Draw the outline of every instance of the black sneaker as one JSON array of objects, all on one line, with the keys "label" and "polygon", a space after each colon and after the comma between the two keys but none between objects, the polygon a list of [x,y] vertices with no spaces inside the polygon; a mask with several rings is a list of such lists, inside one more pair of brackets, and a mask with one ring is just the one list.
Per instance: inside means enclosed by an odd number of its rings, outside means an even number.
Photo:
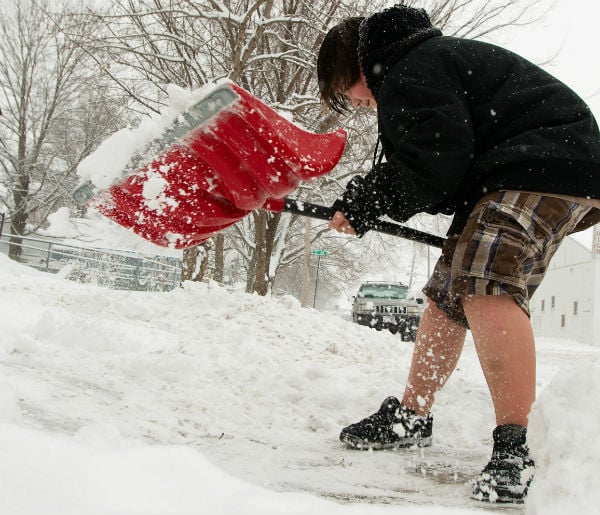
[{"label": "black sneaker", "polygon": [[481,473],[473,482],[473,498],[478,500],[496,503],[523,503],[534,474],[534,462],[529,455],[529,450],[526,443],[527,429],[523,426],[508,424],[496,427],[493,433],[494,445],[491,459]]},{"label": "black sneaker", "polygon": [[431,445],[432,437],[432,424],[433,418],[430,413],[425,417],[417,415],[413,410],[403,406],[396,397],[387,397],[378,411],[372,415],[343,429],[339,439],[351,448],[364,450],[375,449],[386,449],[416,446],[424,447]]}]

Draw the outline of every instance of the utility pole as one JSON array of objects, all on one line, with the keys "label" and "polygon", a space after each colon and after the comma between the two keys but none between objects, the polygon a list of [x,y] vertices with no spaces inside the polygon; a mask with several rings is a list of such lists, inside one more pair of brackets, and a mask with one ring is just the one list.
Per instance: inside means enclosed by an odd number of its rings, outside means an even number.
[{"label": "utility pole", "polygon": [[320,264],[321,255],[319,254],[318,256],[315,283],[314,293],[313,300],[313,308],[315,308],[317,291],[318,285],[318,278],[319,274]]},{"label": "utility pole", "polygon": [[328,252],[324,250],[311,250],[310,254],[316,255],[318,256],[315,283],[313,301],[313,308],[314,308],[316,304],[316,300],[318,285],[318,279],[319,275],[320,265],[321,256],[324,256],[328,254]]},{"label": "utility pole", "polygon": [[311,250],[310,252],[311,240],[311,219],[306,217],[305,222],[304,249],[303,257],[302,276],[302,283],[300,299],[301,306],[305,307],[309,305],[309,292],[310,288],[309,284],[310,280],[310,258]]}]

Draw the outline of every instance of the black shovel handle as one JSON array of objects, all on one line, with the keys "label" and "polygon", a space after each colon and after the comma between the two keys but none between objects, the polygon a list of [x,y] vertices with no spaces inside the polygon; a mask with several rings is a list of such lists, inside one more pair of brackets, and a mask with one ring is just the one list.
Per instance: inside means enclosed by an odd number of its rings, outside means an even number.
[{"label": "black shovel handle", "polygon": [[[386,221],[376,221],[370,228],[370,229],[381,233],[400,237],[435,247],[441,248],[446,240],[442,237],[434,235]],[[334,210],[330,207],[310,203],[286,197],[282,211],[285,212],[322,220],[330,220],[334,214]]]}]

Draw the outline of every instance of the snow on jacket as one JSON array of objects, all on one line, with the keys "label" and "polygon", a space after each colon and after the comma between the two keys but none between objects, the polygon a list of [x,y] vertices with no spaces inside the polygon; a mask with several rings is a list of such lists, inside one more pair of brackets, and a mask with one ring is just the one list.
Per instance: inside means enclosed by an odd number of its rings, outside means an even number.
[{"label": "snow on jacket", "polygon": [[372,221],[385,214],[401,222],[420,212],[455,214],[450,233],[459,233],[474,205],[486,193],[505,189],[570,195],[600,199],[600,137],[597,123],[585,102],[560,81],[529,61],[505,49],[479,41],[444,36],[432,26],[425,11],[396,6],[365,19],[360,28],[359,59],[368,84],[377,102],[379,132],[386,161],[376,165],[366,176],[353,179],[337,207],[344,212],[358,234],[364,233]]}]

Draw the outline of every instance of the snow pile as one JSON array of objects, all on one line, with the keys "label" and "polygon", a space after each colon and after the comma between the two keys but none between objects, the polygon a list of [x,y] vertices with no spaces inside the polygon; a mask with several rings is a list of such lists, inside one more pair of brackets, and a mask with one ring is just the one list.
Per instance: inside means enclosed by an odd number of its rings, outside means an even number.
[{"label": "snow pile", "polygon": [[22,421],[21,413],[17,397],[13,389],[7,383],[0,382],[0,424],[7,423],[21,423]]},{"label": "snow pile", "polygon": [[527,513],[533,515],[563,515],[569,513],[587,514],[598,513],[600,505],[600,448],[597,437],[600,432],[600,410],[597,405],[600,394],[600,360],[595,359],[591,362],[581,362],[561,370],[540,396],[532,412],[530,424],[530,445],[536,460],[536,477],[528,499]]},{"label": "snow pile", "polygon": [[[304,515],[308,513],[331,514],[362,514],[362,506],[341,506],[304,493],[274,493],[239,480],[225,473],[197,452],[180,446],[143,446],[118,450],[106,450],[80,444],[67,437],[47,434],[15,426],[0,424],[0,453],[2,460],[0,467],[0,480],[3,486],[0,492],[0,513],[14,515],[94,515],[125,514],[129,515],[202,514],[218,514]],[[373,514],[392,514],[388,506],[368,510]],[[413,513],[426,515],[424,508]]]},{"label": "snow pile", "polygon": [[[376,410],[385,396],[402,392],[413,347],[392,335],[360,327],[334,316],[300,308],[294,298],[271,299],[229,291],[215,285],[191,284],[168,293],[113,291],[88,284],[75,283],[25,268],[0,255],[0,466],[0,514],[224,514],[265,515],[286,513],[436,515],[491,513],[491,509],[468,500],[471,479],[489,459],[494,414],[471,341],[435,406],[434,446],[395,453],[357,453],[342,447],[337,439],[340,428]],[[590,408],[598,395],[597,366],[588,366],[551,381],[565,356],[597,359],[598,348],[564,345],[557,354],[555,344],[544,342],[540,346],[540,385],[550,383],[536,407],[535,450],[540,456],[540,472],[527,511],[547,514],[559,495],[556,484],[563,485],[565,512],[589,513],[597,498],[595,492],[578,490],[581,483],[598,481],[598,443],[588,436],[586,454],[582,454],[585,428],[576,429],[577,447],[564,434],[568,423],[561,413],[568,412],[571,420],[583,420],[590,436],[600,431],[600,422]],[[563,465],[578,463],[577,474],[566,475]]]},{"label": "snow pile", "polygon": [[47,220],[49,225],[47,230],[40,231],[40,234],[51,235],[60,238],[74,238],[80,235],[80,233],[75,224],[70,218],[71,214],[70,209],[66,207],[61,207],[55,212],[47,216]]}]

